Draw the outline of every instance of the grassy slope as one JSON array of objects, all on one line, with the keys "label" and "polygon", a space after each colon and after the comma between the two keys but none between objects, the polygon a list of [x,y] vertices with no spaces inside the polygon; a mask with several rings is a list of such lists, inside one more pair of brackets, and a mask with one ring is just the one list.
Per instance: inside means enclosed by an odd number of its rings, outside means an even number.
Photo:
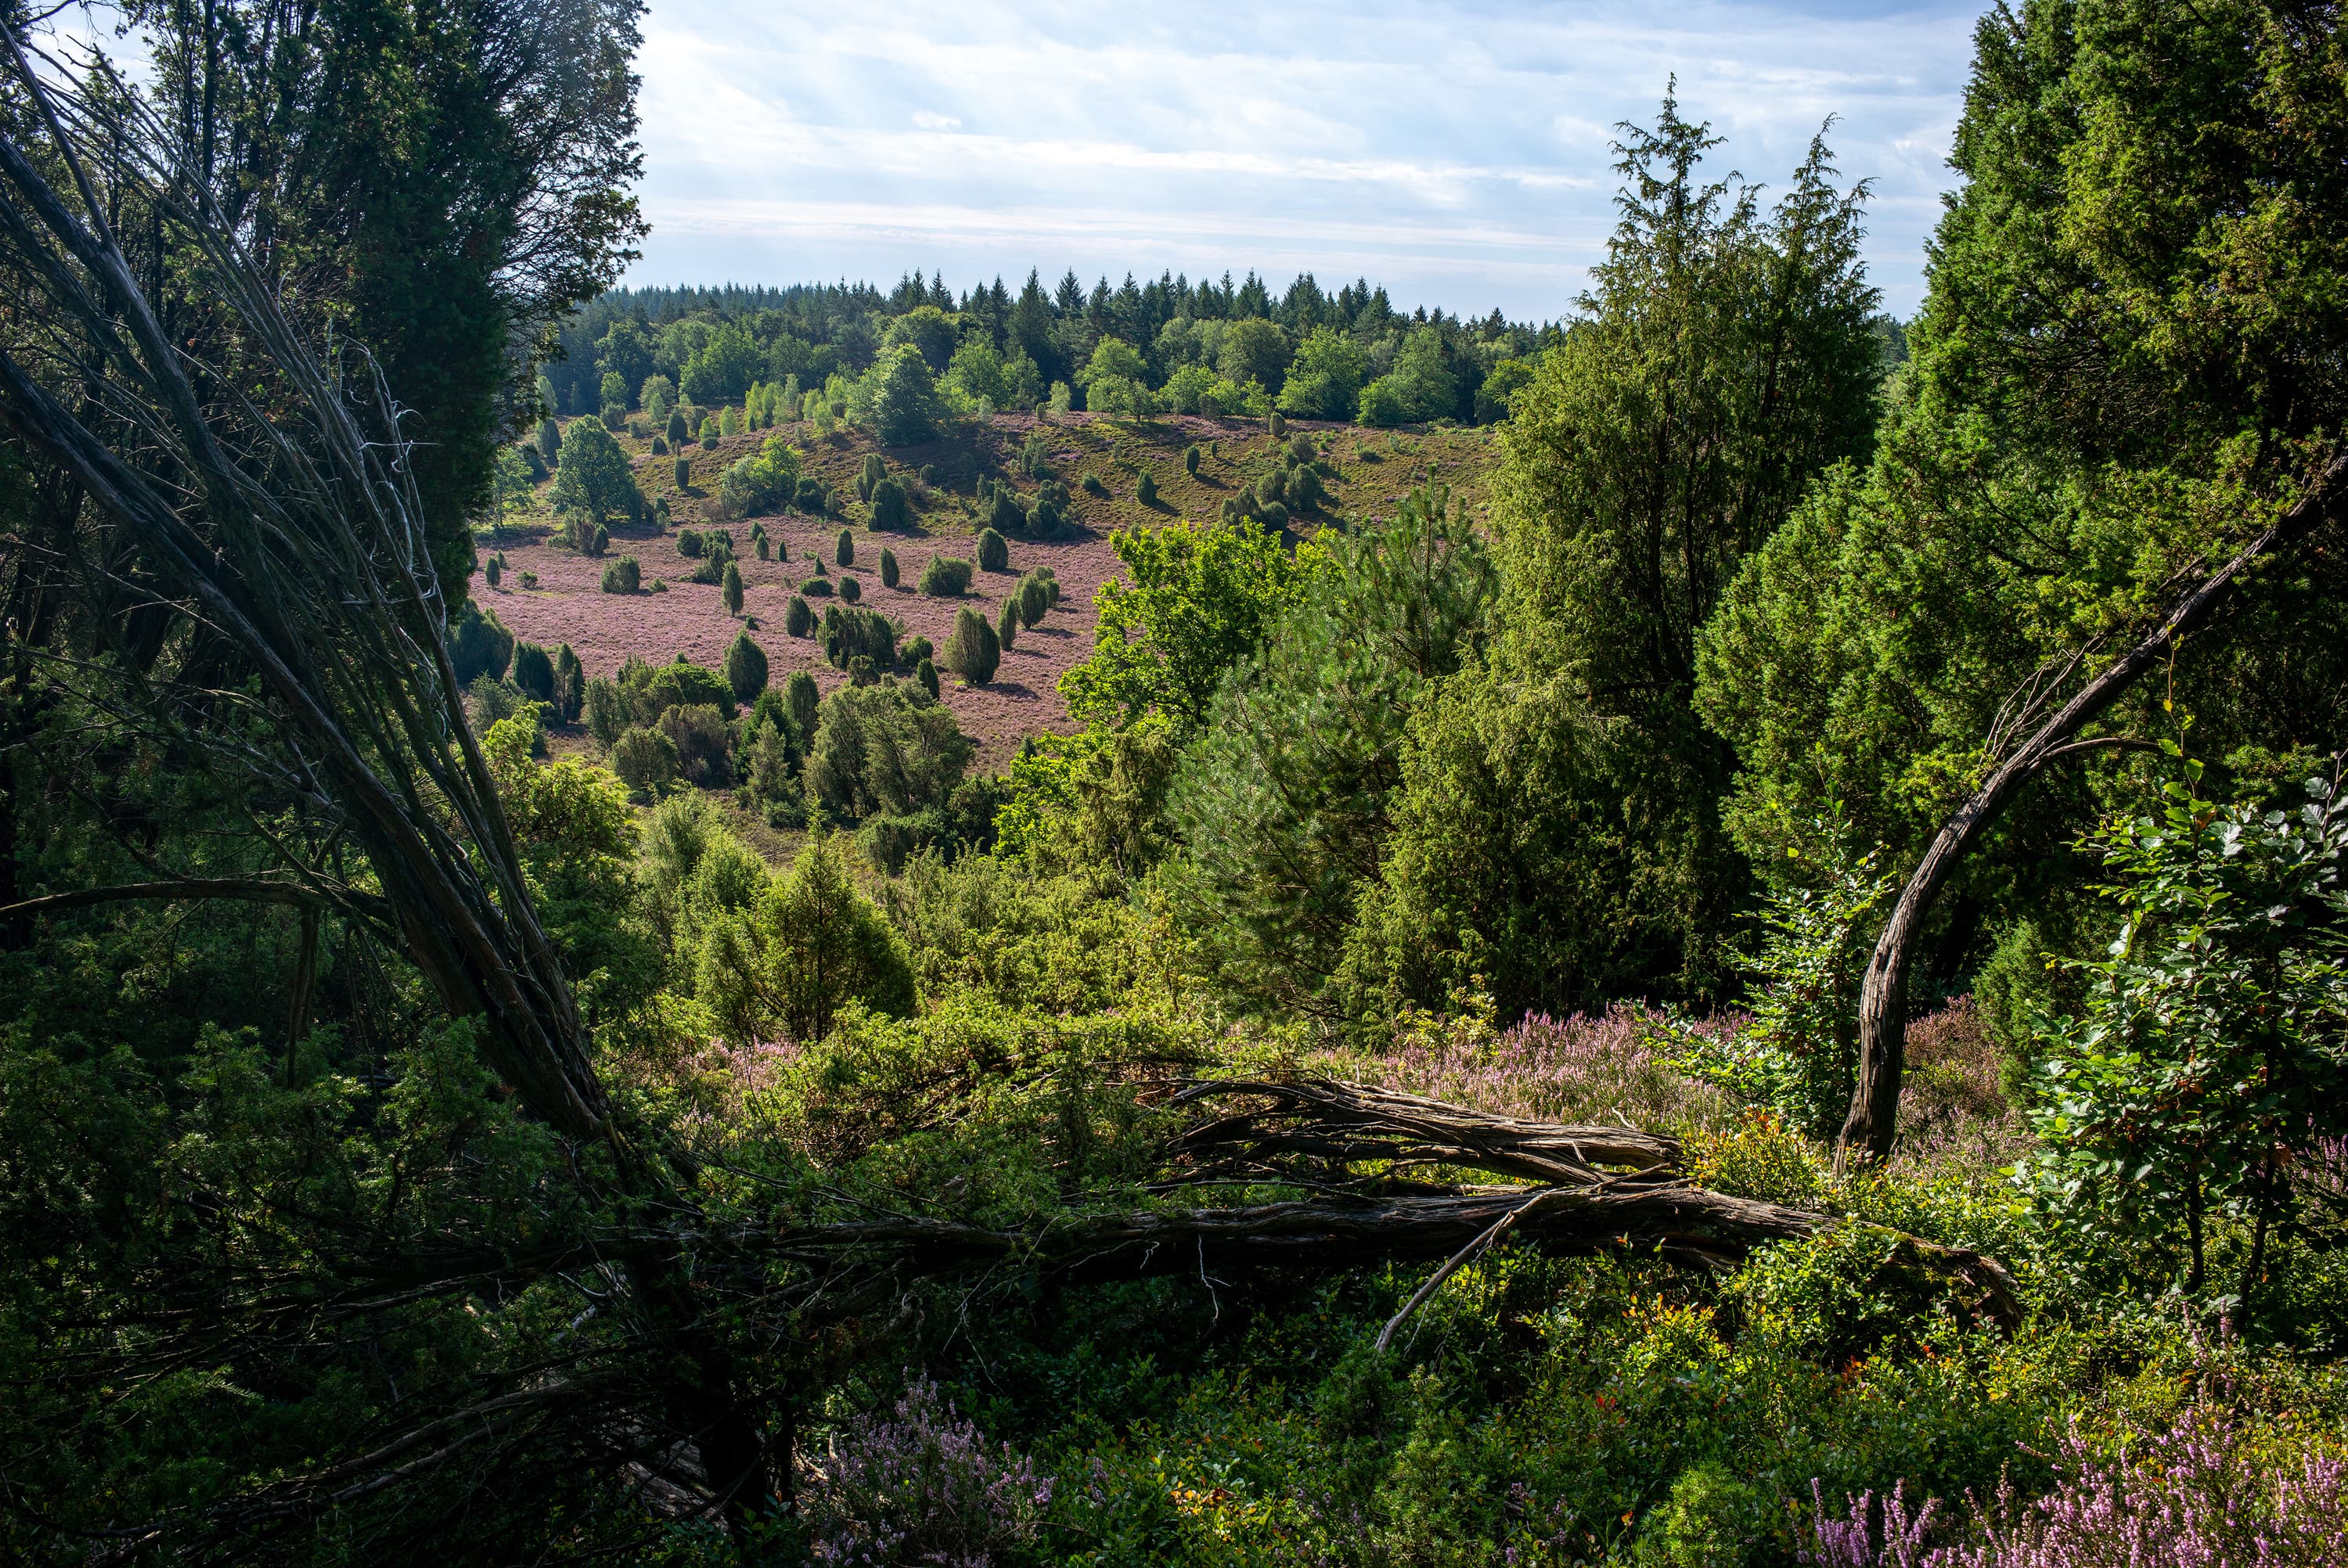
[{"label": "grassy slope", "polygon": [[[949,677],[946,697],[966,732],[981,742],[980,768],[999,768],[1025,737],[1070,724],[1056,682],[1093,647],[1095,589],[1119,569],[1107,540],[1119,528],[1216,517],[1222,503],[1276,463],[1276,444],[1262,425],[1182,416],[1137,423],[1077,414],[1047,423],[1055,469],[1070,489],[1080,534],[1051,544],[1012,540],[1012,574],[983,574],[967,599],[994,620],[1003,593],[1029,567],[1050,566],[1064,586],[1062,607],[1018,641],[988,687],[965,689]],[[757,561],[744,520],[728,523],[743,561],[747,625],[768,654],[777,683],[796,668],[812,669],[827,690],[840,680],[813,642],[784,636],[782,609],[818,553],[829,565],[838,531],[850,532],[864,600],[942,646],[958,606],[911,591],[931,553],[974,556],[974,496],[982,477],[1004,477],[1029,494],[1036,486],[1012,467],[1035,417],[1008,414],[921,446],[883,450],[883,460],[922,500],[914,528],[891,536],[871,532],[853,482],[873,444],[861,431],[818,439],[808,425],[782,429],[802,451],[804,469],[836,489],[841,515],[823,520],[789,513],[766,525],[789,547],[789,563]],[[619,530],[611,553],[639,558],[648,590],[629,600],[599,592],[602,564],[549,545],[542,487],[540,516],[520,518],[499,531],[510,571],[498,590],[477,583],[478,597],[521,638],[544,643],[571,642],[592,674],[608,674],[630,653],[662,662],[678,654],[714,667],[743,623],[726,614],[717,588],[678,581],[690,566],[648,528]],[[1337,517],[1388,516],[1413,484],[1432,477],[1481,515],[1496,450],[1490,430],[1372,431],[1303,423],[1337,472],[1327,512],[1295,520],[1305,532]],[[757,449],[773,431],[725,437],[714,450],[689,445],[689,487],[676,487],[672,455],[652,456],[648,441],[621,436],[648,497],[668,500],[676,527],[705,526],[724,466]],[[884,546],[898,557],[903,585],[894,592],[881,587],[876,563]],[[1196,479],[1184,473],[1180,454],[1193,441],[1207,448]],[[1156,475],[1158,504],[1144,507],[1134,492],[1143,471]],[[940,484],[925,494],[911,480],[933,464]],[[1088,471],[1102,479],[1107,495],[1090,496],[1079,484]],[[668,579],[666,592],[648,591],[654,578]],[[521,572],[536,574],[536,589],[522,588]]]}]

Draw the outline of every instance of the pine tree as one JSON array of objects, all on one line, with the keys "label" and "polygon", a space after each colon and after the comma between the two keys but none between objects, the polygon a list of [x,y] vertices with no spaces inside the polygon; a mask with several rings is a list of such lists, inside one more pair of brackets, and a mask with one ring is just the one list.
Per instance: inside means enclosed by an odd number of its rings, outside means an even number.
[{"label": "pine tree", "polygon": [[740,631],[728,649],[725,664],[725,675],[738,702],[752,703],[767,687],[769,674],[768,658],[746,630]]}]

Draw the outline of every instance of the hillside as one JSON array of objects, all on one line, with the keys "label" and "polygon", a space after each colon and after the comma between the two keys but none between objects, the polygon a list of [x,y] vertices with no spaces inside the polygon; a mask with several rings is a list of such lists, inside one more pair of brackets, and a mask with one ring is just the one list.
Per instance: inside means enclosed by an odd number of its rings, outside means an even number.
[{"label": "hillside", "polygon": [[[592,676],[610,675],[631,655],[664,662],[679,655],[713,668],[746,626],[767,652],[778,684],[794,669],[810,669],[827,692],[847,678],[830,668],[813,640],[788,638],[782,619],[788,598],[819,556],[835,574],[860,579],[865,603],[942,646],[962,602],[976,604],[992,620],[1022,573],[1048,566],[1064,586],[1061,605],[1025,633],[985,687],[948,681],[944,696],[965,732],[982,743],[977,767],[997,768],[1021,740],[1069,727],[1056,682],[1089,654],[1096,589],[1118,570],[1109,538],[1119,528],[1204,518],[1276,464],[1278,445],[1262,424],[1171,415],[1138,422],[1078,413],[1040,422],[1029,414],[972,422],[953,436],[917,446],[877,449],[869,433],[780,426],[803,454],[804,469],[835,493],[835,514],[818,518],[793,511],[765,518],[789,559],[759,561],[748,543],[749,518],[720,524],[712,499],[725,466],[756,451],[774,432],[761,430],[722,438],[709,450],[688,443],[690,483],[675,485],[675,458],[620,432],[641,487],[672,512],[670,529],[624,526],[613,530],[609,555],[640,559],[644,587],[628,597],[599,589],[604,562],[553,544],[543,483],[536,511],[513,518],[479,536],[484,552],[501,548],[509,568],[496,589],[476,579],[478,600],[520,638],[551,646],[568,642]],[[1434,481],[1479,516],[1496,452],[1491,431],[1473,427],[1375,431],[1301,421],[1334,472],[1331,500],[1293,525],[1304,534],[1346,518],[1388,515],[1415,484]],[[1031,496],[1040,484],[1016,466],[1024,443],[1038,425],[1049,432],[1051,467],[1069,490],[1078,530],[1062,541],[1011,540],[1011,571],[981,574],[963,600],[927,598],[913,590],[933,553],[974,558],[982,479],[1001,479]],[[674,533],[686,527],[727,527],[735,536],[745,586],[744,620],[727,614],[718,587],[681,580],[691,566],[678,553]],[[912,528],[875,531],[854,480],[870,452],[880,456],[917,500]],[[901,568],[901,587],[885,589],[879,569],[880,550],[893,550]],[[854,564],[832,567],[837,534],[851,535]],[[1136,494],[1141,475],[1155,475],[1158,497],[1145,506]],[[1185,472],[1182,454],[1194,442],[1202,457],[1195,478]],[[1097,476],[1105,494],[1086,489],[1086,476]]]}]

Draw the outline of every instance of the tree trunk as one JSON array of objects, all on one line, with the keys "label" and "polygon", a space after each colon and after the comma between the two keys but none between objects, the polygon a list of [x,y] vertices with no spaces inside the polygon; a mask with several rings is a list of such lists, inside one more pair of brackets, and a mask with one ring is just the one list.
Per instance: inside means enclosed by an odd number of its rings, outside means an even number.
[{"label": "tree trunk", "polygon": [[2348,455],[2332,460],[2298,503],[2215,571],[2195,574],[2163,621],[2103,671],[1993,770],[1988,779],[1944,825],[1907,882],[1874,950],[1865,979],[1859,1012],[1859,1074],[1849,1111],[1838,1142],[1838,1161],[1886,1159],[1893,1145],[1903,1070],[1909,976],[1913,947],[1941,890],[2012,797],[2051,762],[2099,743],[2071,740],[2190,632],[2203,623],[2239,579],[2264,556],[2297,541],[2333,510]]}]

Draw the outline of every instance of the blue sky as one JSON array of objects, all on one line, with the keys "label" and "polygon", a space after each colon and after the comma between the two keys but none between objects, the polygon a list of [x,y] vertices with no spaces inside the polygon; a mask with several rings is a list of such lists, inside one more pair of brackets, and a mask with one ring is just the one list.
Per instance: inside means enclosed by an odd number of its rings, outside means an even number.
[{"label": "blue sky", "polygon": [[1075,266],[1082,277],[1262,272],[1278,286],[1307,269],[1329,287],[1360,274],[1385,283],[1398,302],[1543,320],[1565,313],[1612,226],[1612,126],[1652,116],[1674,71],[1684,113],[1726,136],[1717,166],[1778,186],[1826,117],[1845,177],[1874,180],[1868,261],[1891,308],[1907,315],[1921,297],[1922,248],[1951,177],[1945,166],[1980,6],[1732,4],[1436,5],[1103,6],[974,0],[876,6],[652,0],[641,64],[645,214],[654,226],[629,282],[775,282],[942,270],[953,285]]}]

